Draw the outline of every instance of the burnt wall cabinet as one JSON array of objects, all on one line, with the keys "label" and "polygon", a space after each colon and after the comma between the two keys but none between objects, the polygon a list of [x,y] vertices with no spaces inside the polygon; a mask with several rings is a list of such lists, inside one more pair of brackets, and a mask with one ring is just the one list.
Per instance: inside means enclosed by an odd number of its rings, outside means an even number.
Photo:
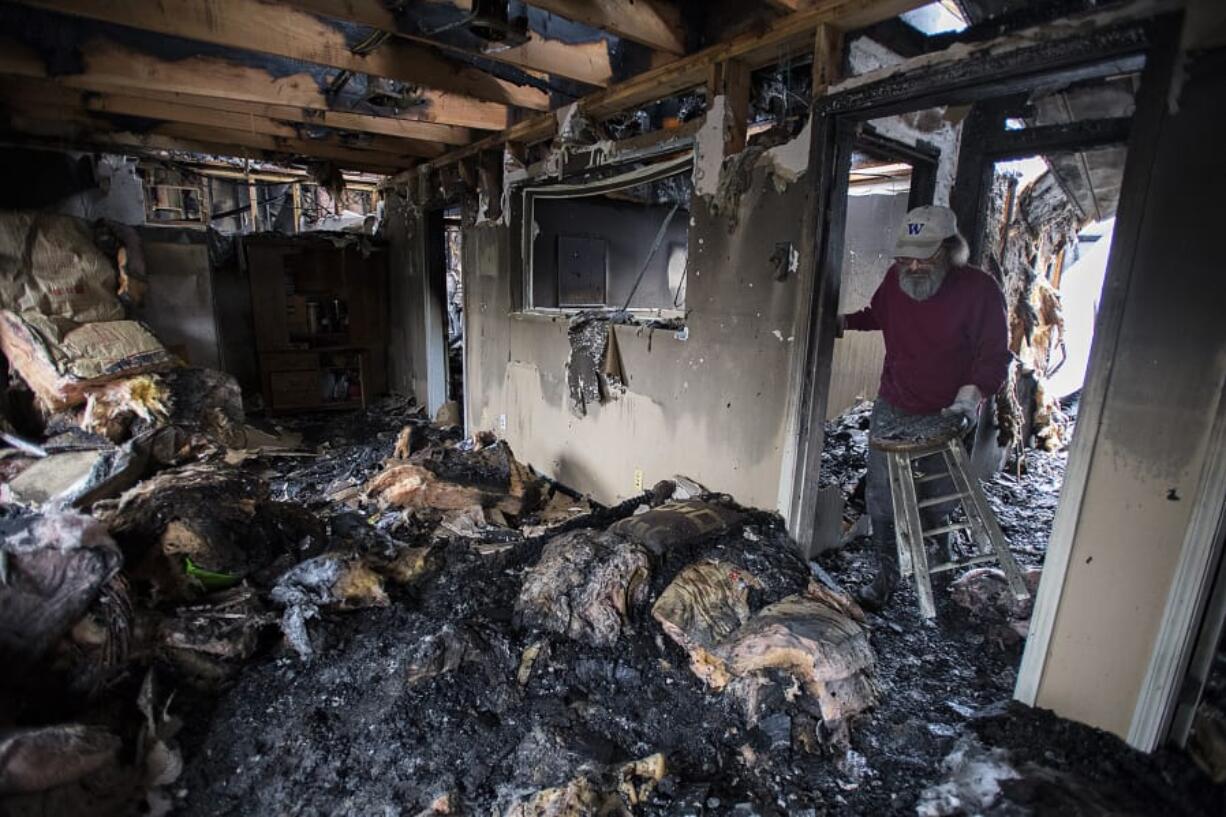
[{"label": "burnt wall cabinet", "polygon": [[272,412],[359,408],[386,391],[386,352],[388,340],[388,272],[386,252],[377,248],[363,252],[357,241],[338,245],[323,237],[309,236],[288,237],[255,235],[244,240],[251,290],[255,333],[265,405]]}]

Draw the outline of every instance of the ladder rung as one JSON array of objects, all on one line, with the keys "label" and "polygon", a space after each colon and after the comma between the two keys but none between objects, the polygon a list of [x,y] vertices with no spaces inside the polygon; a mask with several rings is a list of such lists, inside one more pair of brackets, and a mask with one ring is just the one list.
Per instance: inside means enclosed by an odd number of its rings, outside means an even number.
[{"label": "ladder rung", "polygon": [[969,530],[971,527],[969,523],[954,523],[929,530],[921,531],[924,537],[933,536],[960,530]]},{"label": "ladder rung", "polygon": [[934,481],[934,480],[950,478],[949,472],[939,472],[941,473],[930,474],[922,475],[924,476],[913,477],[913,483],[918,484]]},{"label": "ladder rung", "polygon": [[918,508],[924,508],[945,503],[950,501],[969,498],[969,494],[959,493],[954,493],[922,500],[917,503]]},{"label": "ladder rung", "polygon": [[935,573],[996,560],[995,554],[988,554],[970,558],[963,560],[948,562],[929,568],[929,573]]}]

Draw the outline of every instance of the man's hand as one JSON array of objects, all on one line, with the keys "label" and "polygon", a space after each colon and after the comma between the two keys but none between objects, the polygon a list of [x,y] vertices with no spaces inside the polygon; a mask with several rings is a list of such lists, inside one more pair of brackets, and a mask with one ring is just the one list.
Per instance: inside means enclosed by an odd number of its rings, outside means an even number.
[{"label": "man's hand", "polygon": [[980,405],[983,399],[983,395],[978,387],[971,383],[960,388],[952,404],[941,412],[944,416],[956,415],[966,418],[968,428],[972,427],[977,423]]}]

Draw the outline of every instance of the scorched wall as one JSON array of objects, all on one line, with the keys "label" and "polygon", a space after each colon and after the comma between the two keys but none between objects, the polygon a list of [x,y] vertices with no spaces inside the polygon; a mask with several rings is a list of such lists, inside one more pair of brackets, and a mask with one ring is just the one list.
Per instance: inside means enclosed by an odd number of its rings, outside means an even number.
[{"label": "scorched wall", "polygon": [[[692,201],[687,292],[687,340],[666,331],[619,325],[616,330],[628,383],[628,392],[578,418],[570,410],[566,366],[569,350],[566,319],[514,311],[512,281],[523,272],[512,251],[511,232],[518,225],[484,224],[464,231],[470,427],[495,429],[509,441],[518,456],[557,479],[606,503],[638,493],[637,471],[644,485],[681,473],[748,504],[771,509],[778,501],[790,356],[798,346],[794,331],[799,288],[795,272],[778,281],[770,257],[779,241],[800,247],[805,186],[800,180],[777,179],[770,153],[760,155],[749,186],[735,207],[735,223],[712,212],[713,196],[696,194]],[[808,149],[807,129],[798,137]]]}]

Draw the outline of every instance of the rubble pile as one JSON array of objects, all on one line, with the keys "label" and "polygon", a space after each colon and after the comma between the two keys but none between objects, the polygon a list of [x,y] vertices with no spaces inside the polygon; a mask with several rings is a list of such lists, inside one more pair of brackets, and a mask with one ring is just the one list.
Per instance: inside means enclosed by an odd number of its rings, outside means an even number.
[{"label": "rubble pile", "polygon": [[[306,617],[313,653],[307,664],[281,648],[253,664],[220,703],[213,724],[186,775],[186,815],[272,811],[290,801],[306,813],[430,813],[442,802],[451,813],[540,814],[671,813],[780,801],[788,808],[817,808],[805,782],[804,764],[824,765],[846,737],[847,722],[873,700],[873,654],[853,601],[815,583],[777,519],[714,495],[675,501],[669,484],[614,508],[583,510],[541,532],[539,513],[551,488],[534,476],[538,498],[507,517],[505,502],[491,502],[491,476],[510,455],[505,443],[473,441],[443,450],[429,447],[410,456],[448,488],[438,508],[411,503],[397,513],[430,518],[404,546],[419,553],[422,569],[406,583],[386,583],[384,596],[359,614]],[[718,582],[737,586],[738,613],[712,646],[725,666],[722,685],[692,668],[685,645],[713,637],[702,615],[670,616],[670,611],[714,609],[722,597],[688,578],[714,569]],[[384,506],[388,483],[421,478],[393,458],[367,483],[367,509]],[[468,461],[467,482],[452,482],[441,475],[460,454]],[[480,486],[467,512],[452,507],[455,491]],[[390,544],[374,526],[353,538]],[[843,689],[859,689],[862,698],[842,700]]]},{"label": "rubble pile", "polygon": [[[1197,814],[1221,792],[1175,797],[1169,783],[1189,779],[1190,763],[1140,760],[1117,741],[1033,711],[1006,707],[1030,610],[1014,601],[993,569],[969,570],[940,594],[940,628],[921,623],[907,591],[888,618],[867,617],[842,587],[872,574],[864,545],[863,488],[869,406],[861,405],[828,428],[822,468],[827,489],[846,495],[843,547],[808,563],[776,514],[746,508],[681,476],[608,508],[543,478],[489,431],[465,439],[448,410],[431,423],[407,400],[389,397],[359,412],[254,425],[245,414],[237,384],[225,373],[176,365],[158,345],[95,378],[72,366],[96,351],[37,333],[44,323],[105,336],[120,319],[112,267],[87,248],[67,261],[55,252],[70,225],[35,218],[15,221],[35,266],[55,265],[72,286],[39,290],[34,267],[0,270],[5,315],[50,351],[31,357],[0,332],[15,373],[0,416],[0,658],[10,670],[0,675],[0,813],[18,815],[468,814],[513,817],[625,815],[1012,814],[1146,812]],[[1063,468],[1062,454],[1034,451],[1023,470],[988,487],[1006,533],[1036,582]]]},{"label": "rubble pile", "polygon": [[[1101,760],[1130,756],[1121,743],[1091,763],[1075,730],[1048,750],[1067,753],[1067,770],[1027,755],[1040,713],[1006,708],[1021,634],[1008,644],[992,629],[1025,618],[1018,609],[993,619],[991,571],[974,571],[961,581],[986,617],[959,608],[957,590],[941,605],[942,627],[924,627],[902,601],[895,617],[866,617],[837,585],[866,572],[858,543],[822,556],[827,571],[803,561],[779,519],[678,478],[607,509],[551,483],[517,460],[507,444],[486,433],[469,439],[416,415],[405,401],[387,400],[353,416],[297,419],[277,435],[245,425],[245,447],[229,448],[214,430],[182,465],[157,465],[121,494],[74,511],[58,501],[4,505],[6,592],[0,595],[0,647],[19,672],[6,676],[6,731],[0,749],[0,802],[13,813],[214,815],[263,813],[575,815],[620,814],[960,813],[1083,789],[1112,802]],[[1125,798],[1195,814],[1157,791],[1158,772],[1144,767],[1134,773]],[[964,790],[981,754],[1002,766],[991,792]],[[831,448],[859,456],[863,432],[856,428]],[[841,482],[853,489],[859,477],[849,465]]]},{"label": "rubble pile", "polygon": [[[776,517],[741,507],[686,480],[665,483],[612,509],[572,495],[518,461],[507,444],[486,433],[466,440],[389,399],[363,414],[273,435],[220,411],[203,410],[189,423],[175,394],[178,375],[156,382],[166,398],[157,412],[111,411],[120,447],[105,434],[88,437],[89,450],[125,450],[162,435],[116,497],[10,496],[4,508],[6,588],[0,599],[0,647],[21,672],[8,678],[5,806],[32,813],[278,813],[289,803],[320,813],[673,813],[719,803],[817,808],[804,766],[825,765],[846,743],[852,718],[875,703],[874,654],[860,613],[848,596],[815,581]],[[147,385],[106,388],[113,407]],[[62,766],[60,774],[32,773],[33,757]],[[714,626],[706,618],[730,605]]]},{"label": "rubble pile", "polygon": [[[867,616],[878,693],[877,704],[855,720],[846,757],[832,764],[817,781],[833,813],[951,815],[955,814],[1098,815],[1126,813],[1217,814],[1226,806],[1225,796],[1180,753],[1163,749],[1150,756],[1138,755],[1114,736],[1011,702],[1033,600],[1018,601],[1005,591],[1004,576],[993,566],[934,576],[938,616],[934,627],[917,616],[914,587],[906,582],[883,614]],[[1021,470],[1005,471],[984,483],[985,492],[1033,593],[1037,585],[1063,478],[1068,451],[1026,450]],[[819,554],[817,564],[848,589],[871,580],[876,568],[863,494],[870,403],[863,402],[826,424],[822,478],[842,488],[845,496],[844,547]],[[1075,421],[1075,400],[1067,408]]]}]

